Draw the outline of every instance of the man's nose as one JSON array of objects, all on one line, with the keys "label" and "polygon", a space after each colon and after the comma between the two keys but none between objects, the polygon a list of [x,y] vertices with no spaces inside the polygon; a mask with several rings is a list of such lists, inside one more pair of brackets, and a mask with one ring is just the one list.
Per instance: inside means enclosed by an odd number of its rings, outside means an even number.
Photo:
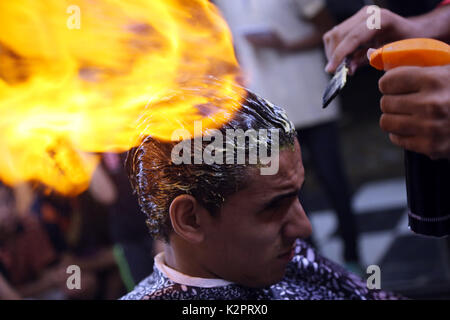
[{"label": "man's nose", "polygon": [[310,222],[299,200],[297,199],[290,208],[288,213],[286,217],[286,220],[284,225],[283,232],[284,237],[291,239],[301,238],[303,239],[307,238],[311,235],[312,231],[312,227]]}]

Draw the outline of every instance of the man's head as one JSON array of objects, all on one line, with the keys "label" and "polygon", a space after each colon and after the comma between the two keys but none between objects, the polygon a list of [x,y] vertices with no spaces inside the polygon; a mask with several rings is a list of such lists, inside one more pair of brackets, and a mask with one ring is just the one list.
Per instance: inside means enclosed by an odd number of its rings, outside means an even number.
[{"label": "man's head", "polygon": [[[227,129],[258,130],[278,129],[278,142],[271,136],[265,140],[270,150],[275,143],[279,144],[279,170],[273,175],[262,175],[259,169],[262,163],[250,164],[248,155],[244,164],[174,164],[170,156],[176,143],[163,142],[148,138],[138,147],[130,151],[127,160],[127,166],[130,178],[137,193],[141,208],[147,216],[147,223],[152,234],[169,241],[177,264],[181,271],[193,276],[220,278],[251,287],[263,287],[279,281],[283,276],[295,239],[310,236],[311,226],[298,200],[298,193],[304,179],[304,172],[299,145],[293,127],[283,110],[250,93],[241,108],[230,121],[219,130],[225,134]],[[251,149],[252,142],[246,141],[245,150]],[[208,148],[208,143],[202,142],[202,149]]]}]

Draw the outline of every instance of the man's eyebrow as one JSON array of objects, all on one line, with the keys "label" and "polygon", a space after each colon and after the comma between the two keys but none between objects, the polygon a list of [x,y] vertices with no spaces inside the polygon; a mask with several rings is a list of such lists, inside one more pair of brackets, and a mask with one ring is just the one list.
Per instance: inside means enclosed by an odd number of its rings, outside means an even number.
[{"label": "man's eyebrow", "polygon": [[269,201],[263,205],[263,209],[261,210],[264,210],[273,206],[282,200],[287,198],[299,196],[300,189],[296,189],[296,190],[283,194],[278,195],[273,198]]}]

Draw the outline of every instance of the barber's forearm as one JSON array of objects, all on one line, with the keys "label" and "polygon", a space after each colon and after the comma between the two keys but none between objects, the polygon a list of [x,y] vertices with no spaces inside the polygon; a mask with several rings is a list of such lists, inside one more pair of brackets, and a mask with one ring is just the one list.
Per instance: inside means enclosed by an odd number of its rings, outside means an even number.
[{"label": "barber's forearm", "polygon": [[420,16],[410,18],[410,20],[415,22],[421,27],[416,30],[420,30],[421,34],[411,35],[411,37],[422,37],[438,39],[446,42],[450,42],[450,5],[443,5],[428,13]]}]

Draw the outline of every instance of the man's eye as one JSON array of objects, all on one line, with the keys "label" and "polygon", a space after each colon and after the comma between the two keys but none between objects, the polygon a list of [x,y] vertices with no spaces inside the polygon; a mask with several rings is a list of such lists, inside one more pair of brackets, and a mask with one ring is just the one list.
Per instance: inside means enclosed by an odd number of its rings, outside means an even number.
[{"label": "man's eye", "polygon": [[294,201],[297,199],[297,196],[291,196],[279,200],[272,203],[267,206],[266,209],[269,210],[273,211],[274,210],[280,209],[280,210],[288,206]]},{"label": "man's eye", "polygon": [[281,201],[276,201],[271,203],[265,208],[268,209],[273,209],[278,207],[280,202]]}]

